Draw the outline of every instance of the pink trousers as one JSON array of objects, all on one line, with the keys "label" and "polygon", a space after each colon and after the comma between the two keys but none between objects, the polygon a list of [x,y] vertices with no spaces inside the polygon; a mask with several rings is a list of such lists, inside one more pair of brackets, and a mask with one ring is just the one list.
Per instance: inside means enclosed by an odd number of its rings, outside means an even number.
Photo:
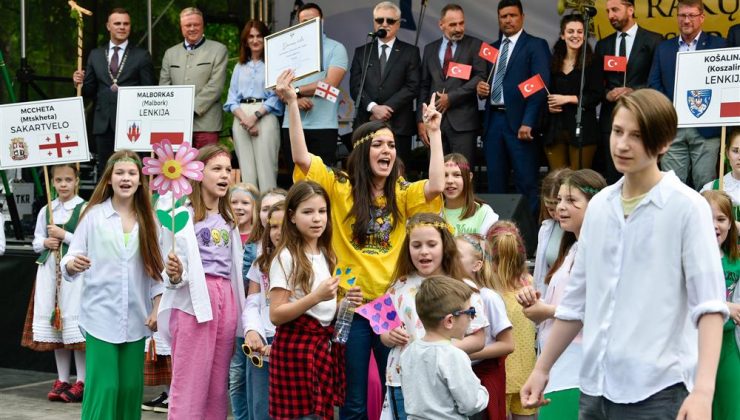
[{"label": "pink trousers", "polygon": [[170,329],[172,336],[172,380],[170,393],[168,418],[174,420],[191,419],[196,420],[209,419],[226,419],[228,410],[228,379],[230,360],[233,353],[237,323],[237,311],[230,280],[223,278],[206,275],[206,281],[213,314],[213,320],[199,324],[194,316],[179,310],[173,310],[170,319]]}]

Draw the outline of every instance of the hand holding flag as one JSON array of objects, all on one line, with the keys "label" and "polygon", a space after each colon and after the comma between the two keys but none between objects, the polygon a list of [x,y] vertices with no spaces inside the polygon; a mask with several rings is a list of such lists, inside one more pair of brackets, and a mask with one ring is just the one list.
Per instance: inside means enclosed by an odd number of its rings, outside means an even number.
[{"label": "hand holding flag", "polygon": [[479,52],[479,56],[490,63],[495,64],[498,58],[499,50],[484,42],[482,42]]}]

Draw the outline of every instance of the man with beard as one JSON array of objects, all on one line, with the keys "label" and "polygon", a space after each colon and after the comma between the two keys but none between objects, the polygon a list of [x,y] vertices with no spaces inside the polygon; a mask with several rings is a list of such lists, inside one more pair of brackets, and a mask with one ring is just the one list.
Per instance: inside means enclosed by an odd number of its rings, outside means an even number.
[{"label": "man with beard", "polygon": [[609,140],[612,123],[612,112],[616,102],[620,96],[630,93],[635,89],[646,87],[654,52],[658,45],[663,39],[661,35],[647,30],[639,26],[635,19],[634,8],[634,0],[607,0],[606,4],[608,20],[616,32],[602,39],[596,44],[594,61],[598,69],[603,69],[604,56],[622,56],[627,57],[627,68],[626,75],[622,72],[603,72],[603,79],[605,87],[605,95],[602,101],[599,120],[602,135],[598,153],[603,161],[603,168],[602,172],[609,184],[616,182],[620,176],[616,170],[612,161],[609,148]]},{"label": "man with beard", "polygon": [[[422,103],[429,103],[433,91],[437,93],[436,109],[444,114],[441,127],[444,150],[445,154],[453,152],[462,153],[473,165],[477,134],[480,125],[477,99],[475,94],[476,84],[484,78],[485,62],[479,55],[481,40],[465,34],[464,12],[461,6],[454,4],[448,4],[442,8],[439,24],[443,37],[428,44],[424,50],[421,68],[421,85],[417,105],[417,119],[418,135],[425,144],[429,144],[422,120]],[[473,66],[469,80],[446,76],[451,63],[459,63]]]}]

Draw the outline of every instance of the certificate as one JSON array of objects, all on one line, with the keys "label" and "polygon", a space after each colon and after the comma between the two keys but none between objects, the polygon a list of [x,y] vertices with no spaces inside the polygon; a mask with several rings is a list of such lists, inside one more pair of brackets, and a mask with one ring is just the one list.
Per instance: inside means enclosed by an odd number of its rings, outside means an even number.
[{"label": "certificate", "polygon": [[322,71],[322,29],[320,16],[265,37],[264,41],[265,67],[265,89],[276,87],[278,77],[285,69],[292,69],[295,74],[295,81]]}]

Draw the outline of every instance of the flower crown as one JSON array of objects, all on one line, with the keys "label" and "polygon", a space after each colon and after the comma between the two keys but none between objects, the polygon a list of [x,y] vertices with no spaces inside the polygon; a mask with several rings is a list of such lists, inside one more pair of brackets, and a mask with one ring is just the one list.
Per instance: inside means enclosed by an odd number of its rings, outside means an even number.
[{"label": "flower crown", "polygon": [[577,188],[583,192],[592,196],[597,194],[600,190],[600,189],[595,188],[587,186],[582,186]]},{"label": "flower crown", "polygon": [[141,162],[138,160],[131,157],[120,157],[122,158],[108,160],[107,165],[108,166],[112,167],[113,166],[117,163],[133,163],[137,165],[137,167],[141,168]]},{"label": "flower crown", "polygon": [[450,160],[445,162],[445,166],[447,167],[451,167],[456,166],[460,169],[463,170],[470,170],[470,166],[468,163],[464,162],[457,162]]},{"label": "flower crown", "polygon": [[450,234],[454,234],[454,228],[446,222],[437,222],[419,221],[411,224],[407,224],[406,229],[408,235],[414,228],[421,227],[432,227],[440,229],[446,229]]},{"label": "flower crown", "polygon": [[354,142],[353,147],[357,147],[362,144],[368,141],[373,139],[377,136],[381,134],[389,134],[393,137],[393,134],[391,130],[385,127],[365,135],[356,141]]}]

